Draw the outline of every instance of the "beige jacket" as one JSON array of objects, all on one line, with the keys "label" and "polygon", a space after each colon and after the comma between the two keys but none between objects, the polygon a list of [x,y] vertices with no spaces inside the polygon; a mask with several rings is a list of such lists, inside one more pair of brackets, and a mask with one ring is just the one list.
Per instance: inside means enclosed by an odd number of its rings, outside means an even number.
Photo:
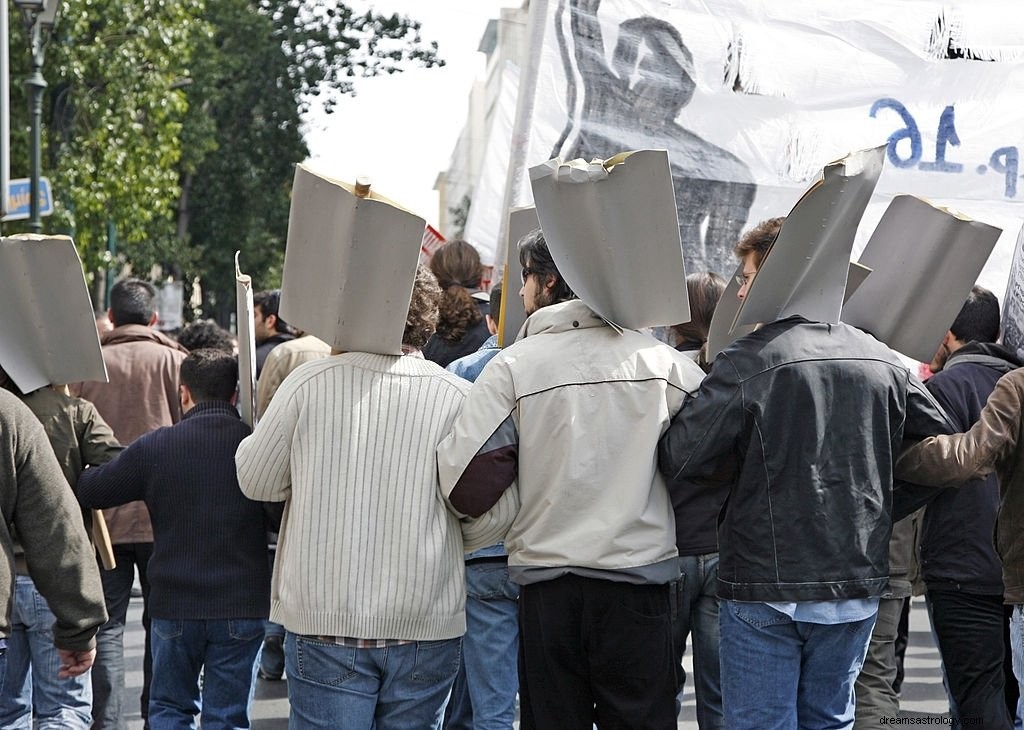
[{"label": "beige jacket", "polygon": [[301,364],[330,356],[331,347],[321,340],[311,335],[304,336],[279,344],[268,354],[262,368],[256,391],[257,413],[260,418],[266,413],[275,394],[286,377]]},{"label": "beige jacket", "polygon": [[698,387],[705,374],[690,358],[642,333],[628,330],[618,333],[578,299],[538,309],[527,321],[520,339],[493,358],[474,384],[451,433],[437,450],[442,490],[456,511],[476,517],[492,507],[517,477],[521,506],[507,534],[505,545],[519,581],[545,580],[562,571],[594,576],[614,572],[630,573],[630,579],[656,583],[671,580],[676,553],[674,516],[668,491],[657,465],[657,443],[687,395]]},{"label": "beige jacket", "polygon": [[[187,354],[185,348],[152,327],[134,324],[121,326],[103,335],[101,341],[109,382],[88,381],[72,386],[72,393],[92,402],[121,444],[128,445],[137,438],[157,428],[176,424],[181,418],[179,392],[180,366]],[[153,542],[153,535],[148,513],[143,502],[139,501],[104,511],[112,543],[117,544]]]},{"label": "beige jacket", "polygon": [[942,487],[955,486],[970,480],[986,476],[995,470],[999,479],[1000,503],[995,536],[996,548],[1002,562],[1005,602],[1012,604],[1024,604],[1024,532],[1020,529],[1024,518],[1024,403],[1024,367],[1004,375],[997,383],[978,420],[967,433],[929,437],[903,452],[897,464],[896,475],[899,479]]}]

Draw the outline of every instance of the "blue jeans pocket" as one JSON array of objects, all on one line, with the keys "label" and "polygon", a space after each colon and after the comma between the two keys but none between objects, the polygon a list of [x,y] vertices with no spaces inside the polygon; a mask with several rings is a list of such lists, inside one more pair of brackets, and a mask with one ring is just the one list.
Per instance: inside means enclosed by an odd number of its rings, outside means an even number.
[{"label": "blue jeans pocket", "polygon": [[157,619],[153,619],[151,623],[151,628],[161,639],[170,640],[181,638],[183,634],[183,620]]},{"label": "blue jeans pocket", "polygon": [[412,676],[413,681],[433,684],[447,680],[454,677],[458,671],[461,661],[461,638],[436,641],[416,641],[416,652],[415,663]]},{"label": "blue jeans pocket", "polygon": [[301,678],[310,682],[327,686],[338,686],[355,676],[356,649],[300,636],[295,636],[295,657]]},{"label": "blue jeans pocket", "polygon": [[793,621],[789,616],[763,603],[751,602],[730,602],[729,607],[736,618],[752,626],[761,627],[792,623]]},{"label": "blue jeans pocket", "polygon": [[260,619],[232,619],[228,621],[228,631],[231,638],[240,641],[251,641],[264,635],[264,621]]}]

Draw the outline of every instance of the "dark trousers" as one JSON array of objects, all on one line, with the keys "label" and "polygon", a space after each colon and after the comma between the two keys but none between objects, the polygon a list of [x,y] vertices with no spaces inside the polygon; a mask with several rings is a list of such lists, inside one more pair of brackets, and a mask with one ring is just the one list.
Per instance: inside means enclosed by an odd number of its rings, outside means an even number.
[{"label": "dark trousers", "polygon": [[629,728],[676,729],[675,690],[669,592],[667,585],[635,585],[569,575],[554,580],[522,586],[519,601],[520,641],[519,666],[521,726],[524,730],[589,730],[593,724],[602,729]]},{"label": "dark trousers", "polygon": [[124,716],[126,715],[124,678],[125,668],[123,639],[135,569],[138,567],[144,602],[142,621],[145,633],[143,694],[140,700],[140,711],[143,717],[148,716],[148,701],[152,670],[148,609],[149,591],[147,565],[152,553],[152,542],[113,545],[116,567],[110,571],[101,569],[100,573],[109,620],[101,627],[97,636],[97,653],[92,673],[93,703],[93,730],[120,730],[126,727]]},{"label": "dark trousers", "polygon": [[1008,619],[1002,596],[974,594],[928,588],[927,599],[930,605],[933,624],[957,717],[971,719],[980,718],[986,730],[1008,730],[1013,727],[1013,719],[1016,709],[1016,684],[1009,664],[1010,652]]}]

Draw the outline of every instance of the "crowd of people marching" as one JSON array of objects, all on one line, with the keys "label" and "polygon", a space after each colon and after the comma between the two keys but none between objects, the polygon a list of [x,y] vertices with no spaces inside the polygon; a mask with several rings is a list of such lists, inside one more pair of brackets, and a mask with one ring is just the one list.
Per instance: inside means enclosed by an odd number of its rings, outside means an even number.
[{"label": "crowd of people marching", "polygon": [[[946,333],[923,383],[886,344],[851,326],[791,316],[764,323],[711,358],[707,346],[711,319],[728,283],[713,272],[686,277],[692,320],[655,334],[616,327],[575,295],[540,229],[517,242],[522,278],[481,292],[481,258],[468,242],[451,240],[415,273],[400,355],[339,350],[281,318],[279,290],[254,297],[257,426],[252,430],[238,417],[238,342],[213,322],[193,322],[173,339],[157,328],[156,289],[142,279],[122,278],[111,290],[109,312],[97,317],[108,381],[48,386],[25,394],[0,370],[1,540],[14,574],[0,578],[14,605],[4,626],[1,727],[119,728],[136,699],[149,728],[246,728],[255,682],[287,679],[292,728],[511,728],[518,712],[522,728],[675,728],[685,681],[695,685],[698,724],[705,728],[871,728],[899,715],[900,623],[915,585],[925,591],[954,724],[1013,728],[1024,667],[1024,538],[1020,537],[1023,373],[1018,356],[999,345],[999,305],[992,293],[976,286]],[[141,582],[146,640],[142,697],[126,696],[123,638],[135,572]],[[785,221],[780,217],[755,225],[736,243],[738,299],[746,298]],[[529,317],[515,341],[498,342],[500,310],[518,294]],[[113,546],[114,568],[98,566],[84,524],[103,520]],[[693,678],[681,669],[688,643],[693,653]]]}]

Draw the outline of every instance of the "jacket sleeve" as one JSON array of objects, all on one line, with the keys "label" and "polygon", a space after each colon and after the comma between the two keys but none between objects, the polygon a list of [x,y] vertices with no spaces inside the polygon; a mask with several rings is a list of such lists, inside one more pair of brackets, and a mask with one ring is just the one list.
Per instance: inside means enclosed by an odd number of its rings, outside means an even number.
[{"label": "jacket sleeve", "polygon": [[[514,483],[518,475],[518,455],[519,441],[514,384],[506,362],[499,354],[483,371],[472,387],[453,425],[452,432],[439,444],[437,452],[439,476],[442,495],[455,513],[460,516],[480,517],[501,500],[502,496]],[[511,510],[512,502],[504,502],[505,509]]]},{"label": "jacket sleeve", "polygon": [[146,458],[141,454],[148,440],[145,436],[134,442],[113,460],[103,465],[92,467],[83,471],[79,477],[76,489],[80,503],[85,507],[96,509],[105,509],[144,499],[145,495],[145,478],[143,467]]},{"label": "jacket sleeve", "polygon": [[970,430],[963,434],[931,436],[904,451],[897,463],[896,473],[897,478],[944,487],[960,484],[971,479],[987,476],[1016,449],[1020,439],[1022,398],[1017,381],[1021,379],[1020,371],[1014,371],[999,379],[978,420]]},{"label": "jacket sleeve", "polygon": [[[240,443],[235,456],[236,470],[241,491],[250,499],[261,502],[284,502],[291,496],[291,447],[298,422],[299,410],[297,393],[298,381],[292,379],[282,384],[278,392],[281,397],[275,398],[253,432]],[[271,363],[272,352],[263,371],[265,376]]]},{"label": "jacket sleeve", "polygon": [[83,466],[100,466],[114,459],[123,449],[110,427],[103,419],[93,404],[87,401],[81,401],[81,417],[77,425],[79,432],[78,437],[81,462]]},{"label": "jacket sleeve", "polygon": [[734,366],[727,356],[720,355],[695,394],[687,398],[658,445],[659,467],[671,491],[673,484],[689,478],[712,477],[721,472],[723,457],[731,460],[745,418],[742,389]]},{"label": "jacket sleeve", "polygon": [[30,575],[55,616],[54,643],[61,650],[83,651],[94,647],[97,630],[106,621],[107,615],[95,555],[87,537],[78,506],[49,444],[42,427],[26,409],[27,418],[20,418],[17,427],[18,447],[15,504],[13,522],[24,551]]}]

